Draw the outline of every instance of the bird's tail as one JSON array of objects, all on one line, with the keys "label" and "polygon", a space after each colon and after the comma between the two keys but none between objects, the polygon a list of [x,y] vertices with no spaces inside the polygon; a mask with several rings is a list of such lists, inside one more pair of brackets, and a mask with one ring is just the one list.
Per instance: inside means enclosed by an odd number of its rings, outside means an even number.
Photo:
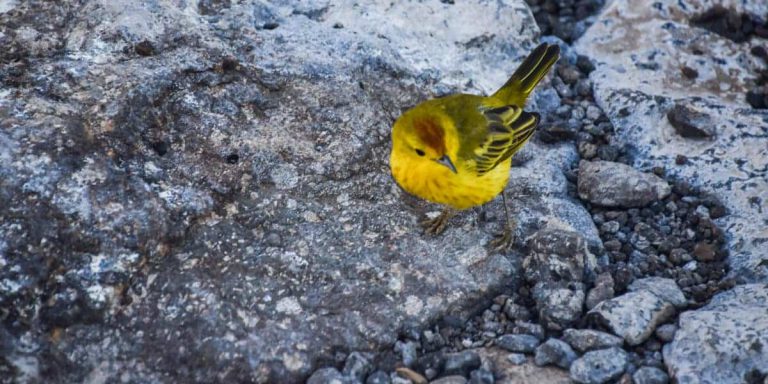
[{"label": "bird's tail", "polygon": [[560,51],[558,45],[550,45],[543,43],[535,49],[528,56],[509,79],[492,97],[499,99],[506,104],[523,106],[528,96],[537,84],[542,80],[554,63],[558,60]]}]

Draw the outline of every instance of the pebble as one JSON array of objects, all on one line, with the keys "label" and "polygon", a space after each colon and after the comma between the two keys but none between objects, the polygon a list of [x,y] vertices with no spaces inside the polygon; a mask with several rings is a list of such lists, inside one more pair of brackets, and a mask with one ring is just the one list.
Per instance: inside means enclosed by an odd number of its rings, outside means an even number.
[{"label": "pebble", "polygon": [[540,343],[539,339],[535,336],[523,334],[510,334],[506,335],[502,335],[495,340],[495,344],[501,348],[511,352],[529,353],[533,352]]},{"label": "pebble", "polygon": [[635,372],[632,377],[634,384],[667,384],[669,381],[669,376],[665,372],[658,368],[654,367],[642,367]]},{"label": "pebble", "polygon": [[495,379],[494,375],[491,371],[487,369],[482,368],[473,371],[470,373],[470,377],[469,384],[495,384]]},{"label": "pebble", "polygon": [[449,376],[441,377],[441,378],[431,381],[430,384],[466,384],[468,380],[464,377],[459,375],[451,375]]},{"label": "pebble", "polygon": [[568,369],[577,356],[569,344],[558,339],[551,338],[536,348],[534,361],[536,365],[543,366],[552,364],[564,369]]},{"label": "pebble", "polygon": [[515,365],[520,365],[524,364],[527,360],[526,356],[524,354],[520,353],[512,353],[508,355],[507,356],[507,360],[511,363]]},{"label": "pebble", "polygon": [[614,286],[614,281],[612,275],[607,272],[603,272],[596,277],[595,282],[595,286],[588,292],[585,303],[588,310],[593,308],[600,303],[613,298],[615,293]]},{"label": "pebble", "polygon": [[645,290],[630,292],[610,300],[605,301],[599,304],[588,313],[591,319],[609,327],[613,333],[623,337],[630,346],[638,345],[645,341],[653,332],[657,326],[670,318],[675,312],[674,307],[669,303],[662,300],[652,293]]},{"label": "pebble", "polygon": [[666,197],[671,193],[671,187],[665,180],[653,174],[641,172],[625,164],[606,161],[588,161],[582,160],[579,165],[578,192],[580,198],[601,206],[612,207],[642,207]]},{"label": "pebble", "polygon": [[413,341],[397,341],[395,344],[394,350],[400,354],[402,359],[403,364],[408,367],[412,366],[416,360],[418,356],[417,350],[419,345]]},{"label": "pebble", "polygon": [[674,324],[665,324],[660,326],[656,329],[655,334],[661,341],[666,342],[671,342],[674,338],[674,336],[677,330],[677,326]]},{"label": "pebble", "polygon": [[627,367],[628,359],[627,353],[622,349],[614,347],[612,348],[588,352],[581,357],[574,361],[570,368],[570,375],[572,379],[578,383],[587,384],[602,384],[618,378],[624,373]]},{"label": "pebble", "polygon": [[480,367],[481,363],[481,359],[477,353],[473,351],[464,351],[445,355],[445,362],[443,374],[448,375],[454,375],[456,374],[464,376],[468,376],[470,372]]},{"label": "pebble", "polygon": [[335,368],[330,367],[319,369],[312,374],[309,378],[306,383],[309,384],[341,384],[348,383],[349,379],[344,377],[344,375]]},{"label": "pebble", "polygon": [[379,370],[374,372],[370,375],[368,377],[365,382],[365,384],[390,384],[390,377],[384,372]]},{"label": "pebble", "polygon": [[398,377],[404,378],[408,380],[414,384],[427,384],[428,380],[420,374],[408,368],[402,367],[394,369]]},{"label": "pebble", "polygon": [[639,279],[629,285],[628,290],[632,291],[645,290],[650,292],[665,301],[673,305],[678,308],[685,308],[687,305],[687,301],[682,291],[673,279],[658,277],[649,277],[645,278]]},{"label": "pebble", "polygon": [[543,327],[539,324],[530,322],[522,321],[516,321],[513,329],[513,333],[520,334],[525,334],[534,336],[540,340],[543,340],[545,337],[545,331]]},{"label": "pebble", "polygon": [[365,378],[374,368],[370,360],[370,356],[359,352],[351,352],[347,358],[342,372],[344,376],[351,377],[361,382],[362,382]]},{"label": "pebble", "polygon": [[608,333],[590,329],[568,329],[563,332],[563,340],[579,352],[585,352],[613,347],[620,347],[623,343],[623,339],[617,336]]}]

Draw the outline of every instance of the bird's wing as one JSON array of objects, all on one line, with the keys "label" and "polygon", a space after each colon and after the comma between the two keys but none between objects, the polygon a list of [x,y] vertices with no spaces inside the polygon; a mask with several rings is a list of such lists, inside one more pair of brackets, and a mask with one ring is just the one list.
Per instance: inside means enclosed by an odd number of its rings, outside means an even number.
[{"label": "bird's wing", "polygon": [[483,113],[487,121],[487,133],[483,141],[474,150],[477,175],[482,175],[493,169],[516,153],[534,133],[539,121],[539,114],[524,111],[519,107],[511,105],[484,110]]}]

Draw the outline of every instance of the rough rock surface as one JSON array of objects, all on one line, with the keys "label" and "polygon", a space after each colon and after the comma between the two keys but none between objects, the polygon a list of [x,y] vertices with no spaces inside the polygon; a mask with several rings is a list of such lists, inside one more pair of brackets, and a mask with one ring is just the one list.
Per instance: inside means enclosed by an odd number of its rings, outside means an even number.
[{"label": "rough rock surface", "polygon": [[666,181],[655,175],[641,172],[627,165],[621,163],[605,161],[581,161],[579,168],[578,190],[580,197],[594,204],[609,207],[643,207],[655,201],[661,200],[671,192],[671,188]]},{"label": "rough rock surface", "polygon": [[710,304],[695,311],[681,313],[679,322],[680,327],[675,334],[674,341],[664,347],[664,358],[672,378],[681,384],[711,382],[746,382],[748,376],[755,372],[768,373],[768,356],[766,352],[768,344],[768,287],[764,284],[750,284],[740,286],[715,296]]},{"label": "rough rock surface", "polygon": [[498,383],[542,384],[567,384],[572,382],[569,377],[568,371],[552,366],[539,367],[531,361],[521,364],[515,364],[508,361],[506,357],[508,353],[502,350],[495,348],[485,348],[479,351],[482,358],[491,363],[497,370],[498,375],[496,378]]},{"label": "rough rock surface", "polygon": [[[608,115],[616,129],[613,145],[630,147],[634,154],[634,165],[643,168],[662,167],[671,175],[711,192],[725,204],[729,214],[715,220],[725,229],[729,239],[731,274],[741,280],[768,282],[768,255],[763,250],[768,237],[768,226],[757,217],[766,217],[765,204],[768,198],[768,111],[750,108],[745,95],[750,83],[764,67],[762,59],[750,53],[751,49],[765,43],[756,37],[739,44],[718,34],[691,25],[689,21],[714,5],[712,1],[692,0],[683,4],[675,0],[658,1],[652,8],[641,2],[621,0],[611,2],[603,9],[597,21],[574,46],[577,52],[595,58],[595,69],[590,76],[594,84],[596,101]],[[716,136],[709,140],[697,140],[679,136],[666,115],[676,105],[706,114]],[[719,1],[723,7],[763,17],[768,13],[768,4],[761,1]],[[695,79],[685,75],[686,67],[697,72]]]},{"label": "rough rock surface", "polygon": [[[390,5],[374,1],[304,2],[294,1],[110,2],[81,0],[68,2],[4,1],[0,9],[0,232],[0,290],[4,370],[17,380],[59,380],[71,382],[121,379],[135,381],[223,381],[303,380],[317,367],[337,363],[336,352],[369,351],[394,342],[403,324],[422,324],[448,312],[460,315],[518,274],[514,256],[488,253],[484,246],[502,223],[499,202],[492,203],[485,221],[472,212],[457,218],[442,238],[422,237],[416,217],[431,208],[404,195],[391,180],[386,163],[390,124],[400,111],[427,97],[455,90],[486,93],[500,85],[532,46],[537,30],[523,1],[394,3]],[[520,203],[509,206],[518,219],[520,240],[548,224],[578,232],[596,249],[601,244],[587,211],[569,196],[564,171],[577,157],[572,144],[543,145],[533,142],[517,157],[510,194]]]},{"label": "rough rock surface", "polygon": [[654,331],[656,327],[664,322],[674,314],[675,310],[672,305],[653,294],[644,290],[630,292],[610,300],[604,301],[591,310],[588,314],[592,320],[610,329],[615,334],[622,337],[630,345],[638,345],[647,339]]},{"label": "rough rock surface", "polygon": [[535,364],[541,366],[552,364],[564,369],[568,369],[577,356],[570,345],[558,339],[550,338],[536,349],[534,360]]}]

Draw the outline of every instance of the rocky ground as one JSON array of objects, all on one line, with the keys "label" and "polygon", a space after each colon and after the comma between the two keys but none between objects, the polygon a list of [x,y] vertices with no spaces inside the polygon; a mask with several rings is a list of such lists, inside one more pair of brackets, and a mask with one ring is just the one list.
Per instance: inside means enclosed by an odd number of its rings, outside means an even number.
[{"label": "rocky ground", "polygon": [[[540,1],[308,2],[288,1],[106,2],[82,0],[67,2],[0,0],[0,185],[0,382],[172,382],[453,383],[667,383],[763,383],[768,373],[768,231],[768,91],[768,6],[760,1]],[[401,192],[388,174],[389,126],[401,111],[423,99],[452,92],[491,93],[540,39],[561,45],[563,58],[528,106],[545,116],[536,137],[516,156],[509,186],[510,209],[519,223],[514,249],[501,255],[485,247],[504,222],[500,200],[455,218],[447,232],[436,238],[421,235],[417,219],[438,209]]]}]

